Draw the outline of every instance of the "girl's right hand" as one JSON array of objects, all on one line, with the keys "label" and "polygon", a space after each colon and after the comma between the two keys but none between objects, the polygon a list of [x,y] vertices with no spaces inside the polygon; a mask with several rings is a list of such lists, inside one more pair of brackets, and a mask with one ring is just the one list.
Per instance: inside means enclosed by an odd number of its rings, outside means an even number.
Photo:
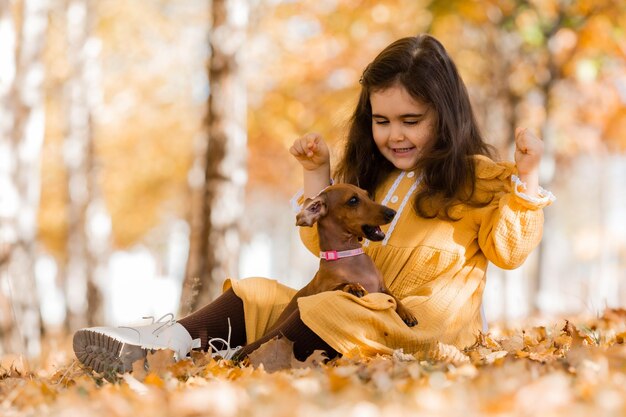
[{"label": "girl's right hand", "polygon": [[313,171],[323,167],[327,168],[330,164],[330,153],[328,147],[319,133],[309,133],[295,140],[289,150],[292,155],[297,159],[305,170],[309,171]]}]

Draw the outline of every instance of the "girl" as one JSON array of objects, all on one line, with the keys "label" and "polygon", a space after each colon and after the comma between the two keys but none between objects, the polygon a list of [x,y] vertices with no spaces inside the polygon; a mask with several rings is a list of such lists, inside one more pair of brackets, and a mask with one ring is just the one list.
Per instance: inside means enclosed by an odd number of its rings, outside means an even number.
[{"label": "girl", "polygon": [[[365,250],[382,272],[387,286],[413,313],[419,324],[408,328],[395,312],[395,303],[384,293],[371,293],[360,299],[341,291],[327,292],[299,299],[298,308],[281,326],[266,334],[296,291],[269,279],[226,280],[224,293],[210,304],[185,318],[136,327],[82,329],[74,335],[74,348],[78,359],[96,369],[129,370],[133,359],[144,356],[146,349],[171,348],[182,358],[195,346],[206,349],[210,341],[230,338],[230,346],[247,344],[236,355],[242,358],[273,337],[282,336],[294,342],[294,353],[301,361],[318,348],[332,356],[357,350],[366,355],[388,354],[399,348],[409,353],[429,351],[438,341],[462,348],[472,344],[481,326],[481,304],[488,261],[502,268],[518,267],[541,240],[544,207],[555,199],[538,185],[538,172],[544,143],[524,128],[515,131],[515,164],[492,162],[489,147],[480,135],[465,87],[452,60],[440,42],[428,34],[397,40],[382,51],[366,68],[362,76],[360,98],[353,115],[345,149],[334,176],[337,181],[355,184],[368,191],[377,200],[398,212],[392,223],[382,229],[387,233],[383,242],[364,242]],[[331,162],[328,148],[320,135],[308,134],[295,141],[289,151],[303,166],[304,197],[313,197],[331,183]],[[315,254],[319,254],[316,228],[301,228],[302,242]]]}]

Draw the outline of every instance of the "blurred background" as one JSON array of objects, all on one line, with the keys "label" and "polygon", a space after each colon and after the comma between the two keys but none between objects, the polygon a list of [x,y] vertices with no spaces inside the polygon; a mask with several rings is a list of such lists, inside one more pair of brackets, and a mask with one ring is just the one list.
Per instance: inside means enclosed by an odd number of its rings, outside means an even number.
[{"label": "blurred background", "polygon": [[558,197],[547,210],[543,242],[522,267],[511,272],[490,267],[484,301],[488,322],[512,322],[525,317],[591,313],[626,305],[626,3],[622,0],[489,0],[481,1],[431,0],[175,0],[0,0],[0,351],[37,356],[47,335],[70,332],[82,326],[138,322],[142,316],[183,315],[217,296],[225,277],[266,276],[297,288],[311,279],[319,261],[300,244],[290,199],[300,186],[302,172],[287,150],[295,138],[309,131],[321,132],[332,146],[339,150],[356,99],[361,72],[383,47],[398,38],[428,31],[443,42],[466,82],[485,137],[498,149],[501,160],[512,160],[513,128],[528,126],[543,137],[546,147],[541,183]]}]

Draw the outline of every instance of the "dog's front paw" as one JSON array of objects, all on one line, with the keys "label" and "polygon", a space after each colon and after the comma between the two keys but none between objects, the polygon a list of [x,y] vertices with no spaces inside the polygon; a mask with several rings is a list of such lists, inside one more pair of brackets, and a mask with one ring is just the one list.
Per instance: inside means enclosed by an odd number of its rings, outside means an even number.
[{"label": "dog's front paw", "polygon": [[412,313],[406,308],[401,304],[398,304],[397,312],[400,317],[403,321],[408,327],[413,327],[417,325],[418,321]]},{"label": "dog's front paw", "polygon": [[402,318],[402,319],[408,327],[413,327],[417,325],[418,324],[418,320],[412,315],[409,314],[408,316]]},{"label": "dog's front paw", "polygon": [[351,284],[347,284],[343,287],[343,291],[351,294],[359,298],[360,298],[369,293],[367,291],[361,284],[357,283],[349,283]]}]

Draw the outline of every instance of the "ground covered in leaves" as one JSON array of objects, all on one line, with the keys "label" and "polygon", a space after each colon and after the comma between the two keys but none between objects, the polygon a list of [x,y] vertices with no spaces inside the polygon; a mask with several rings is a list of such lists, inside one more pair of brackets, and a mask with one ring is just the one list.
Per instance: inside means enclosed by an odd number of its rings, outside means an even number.
[{"label": "ground covered in leaves", "polygon": [[497,329],[479,337],[475,345],[463,351],[441,344],[426,356],[418,357],[398,352],[391,356],[364,358],[357,352],[326,363],[321,355],[315,354],[305,362],[298,362],[290,355],[288,342],[274,341],[265,345],[245,363],[237,364],[194,351],[192,358],[174,363],[169,352],[154,352],[144,363],[136,362],[132,374],[101,375],[84,370],[75,362],[69,349],[59,349],[46,355],[46,360],[36,367],[17,357],[4,357],[0,369],[0,415],[5,417],[18,416],[151,416],[328,416],[349,417],[394,416],[583,416],[626,415],[626,309],[613,309],[594,319],[553,320],[548,325],[528,324],[518,328]]}]

